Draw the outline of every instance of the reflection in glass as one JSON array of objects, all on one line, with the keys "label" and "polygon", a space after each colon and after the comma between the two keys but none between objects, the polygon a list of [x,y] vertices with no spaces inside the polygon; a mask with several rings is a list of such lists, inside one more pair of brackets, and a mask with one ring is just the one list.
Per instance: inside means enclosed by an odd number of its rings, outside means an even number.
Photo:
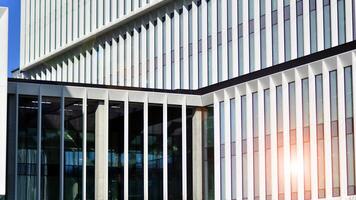
[{"label": "reflection in glass", "polygon": [[338,17],[338,40],[339,44],[341,44],[345,43],[345,36],[346,38],[345,29],[345,0],[339,0],[337,1]]},{"label": "reflection in glass", "polygon": [[318,197],[321,198],[325,198],[325,158],[324,137],[324,125],[323,104],[323,78],[321,74],[315,77],[316,102],[316,109],[317,131],[317,151],[318,181]]},{"label": "reflection in glass", "polygon": [[303,125],[303,141],[304,167],[304,199],[311,199],[311,172],[310,151],[310,138],[309,117],[309,82],[307,78],[302,80],[302,105]]},{"label": "reflection in glass", "polygon": [[110,200],[115,200],[124,199],[124,102],[110,102],[109,109],[109,137],[108,162],[109,172],[108,176],[109,180],[108,181],[109,185],[108,186],[109,192],[108,196]]},{"label": "reflection in glass", "polygon": [[339,143],[338,122],[338,111],[337,104],[338,106],[337,87],[337,74],[336,69],[335,71],[331,71],[329,75],[330,89],[330,110],[331,132],[331,150],[332,156],[331,154],[332,160],[332,193],[333,197],[341,196],[340,195],[340,189],[339,168]]},{"label": "reflection in glass", "polygon": [[265,177],[266,183],[265,181],[266,196],[266,200],[271,200],[272,198],[272,178],[271,157],[271,141],[270,120],[270,90],[265,88],[264,93],[264,118],[265,138]]},{"label": "reflection in glass", "polygon": [[252,94],[252,106],[253,122],[253,152],[254,150],[253,157],[253,165],[254,170],[253,175],[254,179],[254,197],[255,199],[259,199],[259,191],[260,193],[259,186],[259,146],[258,127],[258,122],[259,118],[258,113],[259,106],[258,105],[258,93],[256,92]]},{"label": "reflection in glass", "polygon": [[226,181],[225,172],[225,131],[225,110],[224,101],[223,101],[219,103],[220,111],[219,117],[220,119],[220,179],[221,195],[221,199],[225,199],[225,192],[226,194],[225,187],[225,179]]},{"label": "reflection in glass", "polygon": [[168,106],[167,123],[167,139],[168,145],[167,143],[168,153],[168,200],[182,199],[182,110],[180,106]]},{"label": "reflection in glass", "polygon": [[[231,148],[231,197],[232,199],[236,199],[237,197],[237,190],[236,192],[237,184],[237,174],[236,169],[237,165],[236,160],[237,162],[236,153],[236,108],[235,99],[233,98],[234,99],[230,99],[230,128]],[[212,116],[213,114],[213,109],[211,112]]]},{"label": "reflection in glass", "polygon": [[186,140],[187,160],[187,199],[193,199],[193,179],[192,160],[192,139],[193,117],[195,112],[195,108],[191,107],[187,107],[186,112],[187,117],[186,120]]},{"label": "reflection in glass", "polygon": [[245,96],[241,96],[241,128],[242,148],[242,195],[243,199],[247,199],[248,197],[248,176],[247,149],[247,113],[246,96],[244,95]]},{"label": "reflection in glass", "polygon": [[323,16],[324,34],[324,49],[330,48],[331,46],[331,26],[330,9],[330,0],[323,0]]},{"label": "reflection in glass", "polygon": [[317,21],[316,4],[316,0],[309,0],[309,7],[310,25],[310,51],[311,53],[315,53],[317,50]]},{"label": "reflection in glass", "polygon": [[159,200],[163,199],[163,106],[161,105],[149,104],[148,107],[148,191],[149,199],[155,199]]},{"label": "reflection in glass", "polygon": [[300,57],[304,55],[304,40],[303,36],[304,32],[303,23],[303,0],[298,0],[297,3],[297,38],[297,56]]},{"label": "reflection in glass", "polygon": [[276,102],[277,122],[277,154],[278,158],[277,161],[278,167],[277,165],[278,171],[278,199],[284,199],[284,158],[283,137],[283,110],[282,95],[283,95],[282,91],[282,87],[281,85],[276,87]]},{"label": "reflection in glass", "polygon": [[345,122],[346,128],[345,126],[346,136],[346,147],[347,169],[347,191],[348,195],[353,195],[356,193],[355,182],[355,162],[354,147],[353,114],[353,108],[352,75],[352,70],[351,66],[344,68],[345,94]]},{"label": "reflection in glass", "polygon": [[42,145],[41,154],[41,199],[46,200],[50,200],[59,199],[59,181],[60,147],[60,120],[61,122],[60,111],[61,106],[60,103],[60,98],[48,97],[43,97],[41,102],[42,108],[42,118],[41,147]]},{"label": "reflection in glass", "polygon": [[295,82],[291,82],[290,84],[289,82],[289,119],[290,139],[290,151],[291,169],[290,173],[291,177],[291,198],[292,200],[296,200],[298,196],[298,192],[297,177],[298,173],[297,164],[297,157],[296,136],[296,105]]},{"label": "reflection in glass", "polygon": [[[203,111],[203,193],[204,199],[208,200],[213,199],[214,199],[214,110],[212,105],[206,107],[206,110]],[[236,161],[236,158],[232,160],[232,163],[235,159]],[[237,177],[235,176],[231,176],[235,178]]]},{"label": "reflection in glass", "polygon": [[143,124],[144,118],[143,103],[129,103],[129,150],[128,154],[129,158],[129,199],[143,199]]},{"label": "reflection in glass", "polygon": [[37,199],[37,160],[37,136],[38,128],[37,130],[38,120],[38,98],[29,96],[19,96],[18,109],[18,130],[17,171],[17,198],[27,200],[33,200]]},{"label": "reflection in glass", "polygon": [[65,130],[64,135],[64,199],[82,199],[82,181],[83,159],[83,153],[82,149],[83,139],[83,118],[82,99],[65,99],[65,108],[64,112],[65,116],[64,121]]}]

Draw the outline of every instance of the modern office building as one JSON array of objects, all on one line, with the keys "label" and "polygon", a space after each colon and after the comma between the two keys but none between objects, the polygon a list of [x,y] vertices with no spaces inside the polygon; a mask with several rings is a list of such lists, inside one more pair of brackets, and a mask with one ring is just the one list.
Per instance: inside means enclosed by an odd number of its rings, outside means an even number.
[{"label": "modern office building", "polygon": [[186,200],[231,199],[293,199],[356,199],[355,123],[356,107],[356,0],[48,0],[23,0],[21,8],[21,65],[14,78],[8,79],[7,118],[7,159],[6,198],[11,200],[124,199]]}]

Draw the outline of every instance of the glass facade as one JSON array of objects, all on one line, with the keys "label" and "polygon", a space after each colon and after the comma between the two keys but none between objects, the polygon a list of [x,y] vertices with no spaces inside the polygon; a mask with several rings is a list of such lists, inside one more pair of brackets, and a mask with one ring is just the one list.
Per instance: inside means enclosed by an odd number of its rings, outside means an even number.
[{"label": "glass facade", "polygon": [[259,118],[258,113],[259,109],[258,100],[258,93],[256,92],[252,94],[252,116],[253,122],[252,120],[253,128],[253,166],[254,170],[253,174],[254,178],[254,197],[255,199],[259,199],[259,195],[260,191],[259,186],[259,153],[259,133],[258,128]]},{"label": "glass facade", "polygon": [[[207,106],[205,110],[203,112],[203,132],[202,136],[203,138],[203,198],[207,200],[214,199],[214,109],[212,105],[211,106]],[[232,193],[232,198],[234,195],[234,193]],[[235,177],[237,176],[232,176]]]},{"label": "glass facade", "polygon": [[83,105],[81,99],[71,99],[65,98],[64,116],[64,129],[65,127],[64,136],[64,199],[82,199],[82,192],[83,158]]},{"label": "glass facade", "polygon": [[311,170],[310,149],[310,120],[309,115],[310,117],[309,108],[309,81],[307,78],[302,80],[302,111],[303,121],[302,119],[303,127],[303,145],[304,167],[304,199],[311,199]]},{"label": "glass facade", "polygon": [[109,134],[108,165],[109,169],[108,172],[109,184],[108,189],[109,187],[108,198],[111,200],[120,200],[124,199],[124,102],[115,102],[111,101],[109,107]]},{"label": "glass facade", "polygon": [[129,199],[143,199],[143,192],[144,187],[143,182],[143,124],[144,118],[143,103],[130,103],[129,106],[129,148],[128,157],[129,155]]},{"label": "glass facade", "polygon": [[296,200],[298,197],[298,175],[297,154],[296,133],[296,99],[295,82],[292,82],[288,84],[289,92],[289,116],[290,146],[290,164],[291,170],[290,168],[291,182],[291,198],[292,200]]},{"label": "glass facade", "polygon": [[272,179],[271,152],[271,133],[270,124],[271,126],[270,119],[270,90],[265,88],[264,93],[264,125],[265,131],[264,129],[265,143],[265,182],[266,198],[267,200],[271,200],[272,198]]},{"label": "glass facade", "polygon": [[41,199],[47,200],[51,199],[59,199],[59,195],[60,181],[59,177],[60,167],[60,137],[61,113],[60,115],[61,105],[60,98],[50,97],[42,97],[41,106],[41,114],[42,118],[41,123],[41,184],[40,192],[41,190]]},{"label": "glass facade", "polygon": [[168,134],[167,144],[168,148],[168,199],[172,200],[177,199],[182,199],[182,108],[179,106],[168,106],[167,126]]},{"label": "glass facade", "polygon": [[345,121],[346,143],[346,148],[347,170],[347,193],[348,195],[352,195],[356,194],[355,171],[354,139],[353,106],[353,88],[352,86],[353,82],[352,71],[352,67],[350,66],[345,68],[344,69],[344,86],[345,92],[344,90],[345,96]]},{"label": "glass facade", "polygon": [[340,196],[340,181],[339,160],[339,141],[338,120],[338,103],[337,76],[337,72],[332,70],[329,74],[330,92],[330,110],[331,132],[331,155],[332,161],[331,165],[332,169],[332,196],[335,197]]},{"label": "glass facade", "polygon": [[[163,199],[163,105],[149,104],[148,107],[148,183],[149,199],[156,199],[158,200]],[[143,139],[141,135],[139,139],[136,138],[134,139],[139,141]],[[139,159],[142,159],[143,154],[141,154]],[[136,155],[136,162],[137,160],[137,153]]]},{"label": "glass facade", "polygon": [[323,75],[319,75],[315,76],[316,106],[316,112],[317,134],[317,153],[318,181],[318,197],[321,198],[325,198],[325,149],[324,142],[325,138],[324,133],[324,114],[323,109],[324,111],[323,90]]},{"label": "glass facade", "polygon": [[220,102],[219,104],[220,114],[220,185],[221,195],[221,199],[225,199],[226,189],[227,186],[225,182],[226,182],[225,167],[225,107],[224,102]]},{"label": "glass facade", "polygon": [[38,133],[38,117],[39,113],[38,108],[38,98],[29,96],[19,96],[18,111],[18,130],[17,171],[17,195],[18,199],[31,200],[37,199],[37,183],[38,151],[37,149],[38,141],[37,137]]},{"label": "glass facade", "polygon": [[283,94],[282,87],[281,85],[276,87],[276,108],[277,136],[277,159],[278,179],[278,199],[280,200],[284,199],[285,196],[284,191],[284,142],[283,121]]},{"label": "glass facade", "polygon": [[247,107],[246,96],[241,96],[241,131],[242,147],[241,152],[242,150],[242,195],[243,199],[247,199],[248,197],[248,173],[247,146]]}]

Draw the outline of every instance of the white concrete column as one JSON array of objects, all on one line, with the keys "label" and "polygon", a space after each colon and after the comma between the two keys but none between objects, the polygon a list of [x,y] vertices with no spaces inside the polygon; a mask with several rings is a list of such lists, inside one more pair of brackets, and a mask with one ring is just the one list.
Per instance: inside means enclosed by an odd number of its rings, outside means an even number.
[{"label": "white concrete column", "polygon": [[104,44],[99,44],[98,47],[98,66],[97,68],[98,84],[104,84],[104,55],[105,53]]},{"label": "white concrete column", "polygon": [[110,85],[111,81],[111,46],[109,42],[110,41],[105,41],[104,52],[105,50],[104,57],[104,72],[105,70],[104,81],[105,85]]},{"label": "white concrete column", "polygon": [[142,73],[141,87],[147,87],[147,31],[145,25],[141,25],[141,60],[141,75]]},{"label": "white concrete column", "polygon": [[201,22],[202,32],[202,61],[201,65],[202,69],[201,71],[202,75],[202,87],[206,87],[208,84],[208,48],[207,44],[208,40],[207,34],[208,36],[207,23],[208,16],[207,9],[207,2],[205,1],[201,1],[201,14],[202,18]]},{"label": "white concrete column", "polygon": [[247,190],[242,193],[247,193],[248,199],[254,199],[254,161],[254,157],[253,128],[253,121],[252,96],[252,92],[249,84],[245,84],[246,86],[246,119],[247,147],[247,175],[248,179],[246,188],[243,185],[243,189],[248,189]]},{"label": "white concrete column", "polygon": [[97,2],[96,0],[92,0],[91,11],[91,24],[92,30],[90,31],[95,31],[93,30],[97,29]]},{"label": "white concrete column", "polygon": [[172,67],[171,63],[172,57],[173,56],[171,52],[172,48],[171,40],[172,40],[171,34],[175,34],[173,33],[171,33],[171,19],[170,14],[168,11],[165,15],[165,24],[166,28],[165,32],[166,42],[166,64],[166,71],[162,72],[166,74],[165,76],[166,80],[165,81],[166,85],[163,87],[167,89],[172,89]]},{"label": "white concrete column", "polygon": [[183,195],[182,193],[183,200],[187,200],[187,146],[186,148],[187,135],[186,126],[187,128],[186,120],[187,122],[186,108],[187,110],[186,101],[186,97],[184,97],[182,103],[182,183]]},{"label": "white concrete column", "polygon": [[249,33],[249,5],[249,1],[242,1],[243,10],[242,8],[243,14],[243,26],[242,24],[243,30],[243,54],[242,52],[243,58],[243,73],[240,74],[244,74],[249,73]]},{"label": "white concrete column", "polygon": [[[230,115],[231,117],[230,110],[230,98],[227,92],[225,90],[224,93],[224,112],[225,122],[224,127],[225,125],[225,131],[224,135],[225,137],[224,144],[225,150],[224,148],[225,156],[224,154],[225,160],[225,198],[227,199],[231,199],[231,182],[232,184],[231,179],[232,179],[231,174],[231,133]],[[202,131],[199,132],[202,133]]]},{"label": "white concrete column", "polygon": [[279,63],[280,63],[284,62],[285,58],[285,54],[284,47],[285,49],[284,40],[284,4],[283,6],[284,1],[277,1],[278,22],[278,57]]},{"label": "white concrete column", "polygon": [[179,11],[180,10],[176,9],[174,11],[174,54],[175,52],[174,59],[175,59],[174,64],[175,69],[172,70],[175,70],[175,81],[173,89],[179,89],[180,87],[180,47],[180,20]]},{"label": "white concrete column", "polygon": [[[272,25],[271,16],[272,18],[271,9],[271,1],[265,1],[265,6],[266,10],[265,15],[266,37],[266,50],[269,50],[267,51],[266,52],[266,67],[268,67],[272,65]],[[291,4],[293,1],[295,0],[291,0]],[[293,47],[293,44],[292,45]]]},{"label": "white concrete column", "polygon": [[[129,182],[129,168],[128,170],[129,164],[129,160],[128,156],[129,150],[129,110],[128,93],[126,93],[124,99],[125,97],[124,106],[124,199],[127,200],[128,200],[129,190],[128,184]],[[148,150],[147,148],[146,151],[146,156],[147,154]],[[146,174],[148,170],[146,168]],[[147,178],[144,180],[148,180]]]},{"label": "white concrete column", "polygon": [[80,53],[80,57],[79,64],[80,62],[79,71],[79,81],[80,83],[84,83],[85,79],[85,52],[81,52],[83,53]]},{"label": "white concrete column", "polygon": [[220,113],[219,100],[215,93],[214,96],[214,190],[215,200],[220,200],[221,196],[221,186],[220,180],[221,182],[220,170],[221,172],[220,165]]},{"label": "white concrete column", "polygon": [[200,109],[196,109],[195,113],[192,120],[193,120],[192,135],[192,143],[194,144],[192,147],[192,162],[193,186],[192,184],[193,190],[193,199],[195,200],[199,200],[203,198],[203,182],[202,184],[203,176],[203,153],[202,126],[202,112],[204,112]]},{"label": "white concrete column", "polygon": [[[293,59],[297,58],[297,26],[296,9],[296,0],[291,0],[290,3],[290,16],[291,32],[290,30],[291,38],[291,59]],[[321,34],[318,34],[318,38],[319,37]],[[318,30],[320,30],[319,28]],[[321,30],[323,30],[322,28]],[[284,30],[283,31],[284,33]]]},{"label": "white concrete column", "polygon": [[213,71],[209,72],[212,74],[212,84],[217,83],[218,79],[218,70],[217,65],[218,67],[217,52],[217,9],[217,1],[219,0],[211,0],[210,5],[211,3],[211,49],[211,57],[212,55],[211,62],[212,60],[211,67],[212,65],[211,70]]},{"label": "white concrete column", "polygon": [[84,93],[83,100],[83,107],[82,105],[83,113],[83,148],[82,153],[83,151],[83,161],[82,182],[82,200],[86,200],[86,187],[87,171],[87,167],[86,169],[87,163],[87,91],[86,88]]},{"label": "white concrete column", "polygon": [[353,4],[352,0],[345,0],[345,19],[346,37],[346,42],[349,42],[353,40],[353,22],[353,7],[352,9]]},{"label": "white concrete column", "polygon": [[163,198],[164,200],[168,200],[168,141],[167,118],[168,111],[167,102],[167,97],[165,94],[164,98],[163,109],[163,150]]},{"label": "white concrete column", "polygon": [[265,154],[266,156],[265,149],[265,123],[264,125],[265,119],[265,109],[264,92],[263,83],[260,81],[258,81],[258,114],[259,122],[258,120],[259,144],[259,179],[260,199],[265,199],[266,195],[266,187],[265,182],[266,184],[266,179],[265,174],[266,176],[265,159]]},{"label": "white concrete column", "polygon": [[124,63],[125,57],[125,43],[124,38],[122,34],[120,34],[119,37],[119,76],[119,81],[118,79],[119,86],[124,86],[125,84],[124,80],[125,72],[125,61]]},{"label": "white concrete column", "polygon": [[331,28],[331,47],[337,46],[338,44],[338,23],[337,4],[337,0],[331,0],[330,3],[330,10]]},{"label": "white concrete column", "polygon": [[[316,7],[317,25],[317,30],[322,31],[324,30],[323,9],[323,1],[316,1]],[[317,50],[320,51],[324,49],[324,34],[318,34],[317,37]]]},{"label": "white concrete column", "polygon": [[139,68],[140,61],[139,54],[140,48],[139,44],[140,40],[140,36],[137,28],[134,28],[133,30],[134,34],[133,39],[133,54],[134,52],[133,59],[133,68],[131,72],[133,75],[133,79],[132,81],[133,85],[131,86],[135,87],[139,87],[139,83],[140,73],[139,71],[140,67]]},{"label": "white concrete column", "polygon": [[[242,146],[241,127],[241,101],[240,92],[238,88],[236,86],[235,91],[235,109],[236,117],[235,115],[236,131],[236,147],[235,151],[236,159],[236,177],[232,177],[236,179],[236,186],[235,190],[237,191],[237,199],[242,199],[242,183],[243,185],[242,178]],[[214,117],[218,112],[219,111],[215,112],[215,104],[214,107]],[[215,142],[214,144],[214,150],[215,148]],[[214,126],[215,128],[215,123]]]},{"label": "white concrete column", "polygon": [[144,125],[143,142],[144,148],[143,146],[144,152],[144,163],[143,161],[144,169],[144,200],[148,200],[148,99],[147,95],[145,95],[144,100]]},{"label": "white concrete column", "polygon": [[[155,41],[155,44],[157,44],[156,50],[157,54],[157,67],[157,73],[156,75],[155,73],[155,82],[157,82],[157,85],[154,86],[159,89],[163,89],[163,69],[162,52],[163,54],[162,43],[163,38],[162,36],[163,24],[160,13],[159,13],[157,18],[157,33],[156,31],[157,37],[157,41]],[[157,77],[156,76],[157,75]]]},{"label": "white concrete column", "polygon": [[98,82],[98,48],[96,47],[94,47],[92,53],[92,84],[97,84]]},{"label": "white concrete column", "polygon": [[95,199],[104,200],[108,198],[108,125],[109,121],[108,116],[108,111],[109,105],[108,94],[107,92],[104,103],[99,103],[98,107],[95,113],[95,142]]},{"label": "white concrete column", "polygon": [[123,79],[127,80],[125,82],[125,86],[129,86],[128,87],[132,86],[131,78],[132,64],[132,56],[131,58],[132,50],[132,37],[130,32],[128,30],[126,33],[126,40],[125,55],[126,57],[125,62],[126,60],[125,67],[125,72],[124,74],[125,78]]},{"label": "white concrete column", "polygon": [[92,62],[92,56],[89,51],[88,49],[85,53],[86,53],[85,60],[86,58],[85,63],[85,83],[89,84],[91,83],[91,79],[92,65],[91,60]]},{"label": "white concrete column", "polygon": [[217,66],[223,69],[221,69],[222,75],[222,81],[227,80],[229,75],[228,68],[228,40],[227,35],[228,37],[227,13],[228,13],[227,10],[227,0],[220,0],[221,6],[221,10],[218,12],[221,12],[221,30],[222,48],[222,55],[221,53],[222,59],[221,57],[222,61],[221,66]]},{"label": "white concrete column", "polygon": [[115,37],[114,39],[113,37],[112,41],[111,58],[111,85],[118,85],[118,42]]},{"label": "white concrete column", "polygon": [[[304,32],[303,36],[304,42],[304,55],[309,55],[310,53],[310,17],[309,12],[310,14],[309,7],[309,0],[303,0],[303,28]],[[321,31],[318,33],[322,33]],[[318,34],[316,35],[320,35],[322,34]]]},{"label": "white concrete column", "polygon": [[183,73],[181,81],[183,81],[183,84],[180,84],[184,87],[180,89],[189,89],[189,46],[189,16],[188,5],[184,5],[183,8],[183,14],[182,12],[183,18],[183,27],[180,28],[183,28]]},{"label": "white concrete column", "polygon": [[193,80],[191,81],[192,85],[190,85],[190,89],[197,89],[198,87],[199,82],[198,67],[198,56],[199,58],[198,46],[199,42],[198,37],[198,13],[198,9],[199,9],[195,2],[192,2],[192,11],[191,9],[192,15],[192,22],[191,20],[192,26],[191,24],[192,30],[192,57],[193,62],[192,62],[190,67],[194,69],[189,71],[193,73],[190,77],[192,77]]},{"label": "white concrete column", "polygon": [[[84,24],[85,28],[84,34],[87,34],[91,32],[90,27],[91,29],[91,17],[90,19],[91,13],[91,9],[90,9],[92,5],[91,5],[92,3],[91,2],[93,1],[89,0],[85,0],[85,14],[83,13],[81,13],[85,15],[85,23],[84,21],[85,25]],[[66,1],[70,1],[72,0],[68,0]],[[72,11],[68,11],[68,13],[70,12]]]},{"label": "white concrete column", "polygon": [[[7,95],[8,97],[7,90],[7,83],[8,51],[8,8],[0,8],[0,39],[1,37],[0,44],[0,90],[0,124],[2,128],[0,130],[0,159],[4,161],[6,159],[7,133]],[[0,195],[5,195],[6,187],[6,162],[2,162],[0,165]]]}]

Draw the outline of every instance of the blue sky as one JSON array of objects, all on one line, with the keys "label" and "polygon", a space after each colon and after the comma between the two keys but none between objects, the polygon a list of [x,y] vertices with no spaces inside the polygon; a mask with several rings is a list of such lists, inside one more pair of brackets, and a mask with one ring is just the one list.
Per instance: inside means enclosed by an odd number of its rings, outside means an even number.
[{"label": "blue sky", "polygon": [[0,6],[8,7],[9,9],[9,75],[11,71],[12,70],[16,68],[19,67],[19,56],[20,50],[19,52],[20,46],[20,15],[21,5],[20,0],[0,0]]}]

